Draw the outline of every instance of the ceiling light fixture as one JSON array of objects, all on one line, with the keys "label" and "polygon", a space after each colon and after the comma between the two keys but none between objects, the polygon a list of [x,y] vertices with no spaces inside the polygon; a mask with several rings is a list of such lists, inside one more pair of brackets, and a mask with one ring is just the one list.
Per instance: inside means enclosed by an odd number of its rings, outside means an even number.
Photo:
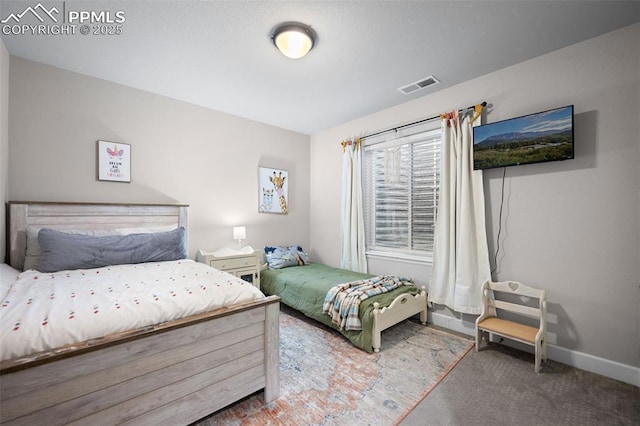
[{"label": "ceiling light fixture", "polygon": [[272,41],[282,54],[290,58],[295,59],[303,57],[313,48],[316,42],[317,35],[313,29],[305,24],[294,22],[289,22],[278,25],[272,33]]}]

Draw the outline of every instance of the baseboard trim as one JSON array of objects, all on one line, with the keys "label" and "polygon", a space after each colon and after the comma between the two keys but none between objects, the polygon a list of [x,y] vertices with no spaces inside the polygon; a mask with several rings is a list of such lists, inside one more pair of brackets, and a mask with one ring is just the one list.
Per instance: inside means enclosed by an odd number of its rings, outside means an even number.
[{"label": "baseboard trim", "polygon": [[599,357],[553,345],[548,345],[548,355],[549,359],[577,368],[605,376],[629,384],[640,387],[640,368],[635,367]]},{"label": "baseboard trim", "polygon": [[[640,368],[632,366],[554,345],[549,344],[547,354],[549,359],[580,369],[594,373],[636,386],[640,387]],[[473,323],[446,315],[429,311],[428,314],[428,322],[440,327],[471,336],[475,336],[475,323]],[[531,352],[533,348],[513,341],[505,340],[503,344],[519,349]]]},{"label": "baseboard trim", "polygon": [[471,323],[463,320],[446,315],[434,312],[428,309],[428,322],[440,327],[442,327],[453,331],[471,336],[475,336],[475,323]]}]

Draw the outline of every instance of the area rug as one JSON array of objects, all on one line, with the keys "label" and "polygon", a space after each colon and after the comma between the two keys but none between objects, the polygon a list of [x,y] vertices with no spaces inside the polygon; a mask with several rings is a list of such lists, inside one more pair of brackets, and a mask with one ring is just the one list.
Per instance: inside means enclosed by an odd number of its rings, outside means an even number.
[{"label": "area rug", "polygon": [[400,323],[384,331],[382,335],[382,347],[379,353],[369,354],[353,346],[337,332],[286,309],[280,316],[281,393],[277,400],[269,404],[264,403],[260,392],[197,423],[196,426],[223,425],[359,425],[363,424],[392,425],[400,422],[457,363],[472,347],[470,340],[409,320]]}]

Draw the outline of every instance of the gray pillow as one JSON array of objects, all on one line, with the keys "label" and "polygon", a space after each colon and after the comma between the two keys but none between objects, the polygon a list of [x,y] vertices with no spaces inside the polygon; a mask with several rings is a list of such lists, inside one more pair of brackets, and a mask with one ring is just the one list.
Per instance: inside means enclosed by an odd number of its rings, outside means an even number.
[{"label": "gray pillow", "polygon": [[41,250],[40,260],[38,270],[42,272],[54,272],[62,270],[81,269],[89,269],[112,265],[175,260],[185,259],[187,255],[184,226],[168,232],[128,234],[130,235],[94,236],[70,234],[46,228],[41,229],[38,235],[38,240]]},{"label": "gray pillow", "polygon": [[[146,233],[167,232],[176,228],[176,225],[157,225],[159,226],[128,228],[104,229],[82,230],[70,230],[66,229],[59,231],[69,234],[76,234],[96,236],[121,235],[125,235],[137,233]],[[38,235],[41,228],[33,227],[30,226],[26,228],[26,250],[23,270],[38,269],[40,258],[40,247],[38,241]]]}]

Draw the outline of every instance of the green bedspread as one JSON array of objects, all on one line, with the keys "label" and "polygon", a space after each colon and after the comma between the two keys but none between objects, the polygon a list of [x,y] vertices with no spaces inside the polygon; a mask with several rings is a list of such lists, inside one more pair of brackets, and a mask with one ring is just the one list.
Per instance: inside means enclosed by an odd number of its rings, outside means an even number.
[{"label": "green bedspread", "polygon": [[374,275],[360,273],[312,263],[304,266],[297,266],[274,270],[266,270],[261,272],[260,281],[261,290],[267,294],[280,296],[283,303],[326,325],[339,331],[356,346],[368,352],[373,352],[372,343],[372,331],[373,319],[371,314],[373,310],[373,302],[379,302],[381,307],[387,306],[399,295],[404,293],[419,294],[419,289],[415,287],[404,286],[387,293],[374,296],[364,300],[360,303],[359,317],[362,323],[362,331],[352,331],[338,330],[337,326],[333,324],[329,315],[322,312],[322,308],[325,297],[330,288],[342,283],[373,277]]}]

